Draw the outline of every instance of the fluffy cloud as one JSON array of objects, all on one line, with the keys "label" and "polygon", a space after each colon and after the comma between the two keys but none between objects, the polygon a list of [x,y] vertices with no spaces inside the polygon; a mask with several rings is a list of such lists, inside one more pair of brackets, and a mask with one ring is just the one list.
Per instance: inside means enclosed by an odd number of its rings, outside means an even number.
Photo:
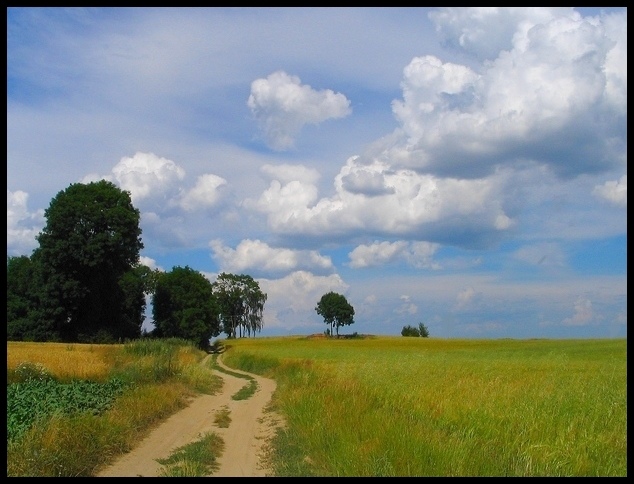
[{"label": "fluffy cloud", "polygon": [[[402,235],[421,236],[430,241],[450,236],[453,226],[460,227],[460,232],[465,233],[465,225],[474,233],[498,232],[511,226],[514,222],[503,212],[498,195],[506,180],[506,176],[502,171],[486,179],[462,180],[451,178],[438,178],[403,169],[393,171],[387,164],[374,161],[369,167],[358,157],[351,157],[335,179],[335,195],[329,198],[318,199],[318,188],[309,182],[296,180],[283,183],[275,179],[256,201],[247,199],[245,206],[267,214],[269,228],[281,234],[310,234],[314,236],[348,235],[359,231],[387,236]],[[381,180],[383,185],[390,189],[381,195],[367,196],[357,191],[351,192],[346,189],[346,181],[351,174],[370,171]],[[467,244],[474,242],[479,236],[470,234]]]},{"label": "fluffy cloud", "polygon": [[580,14],[573,11],[572,7],[489,7],[457,8],[445,7],[433,11],[428,14],[429,18],[436,24],[436,30],[445,44],[467,53],[481,60],[496,58],[500,51],[512,49],[514,40],[520,31],[524,37],[527,29],[534,25],[552,20],[556,16],[568,16],[578,19]]},{"label": "fluffy cloud", "polygon": [[[387,148],[382,155],[394,165],[444,176],[483,177],[499,166],[513,166],[530,162],[547,165],[562,177],[573,177],[580,174],[600,172],[615,167],[624,149],[623,123],[626,116],[625,106],[614,101],[625,99],[627,74],[622,62],[627,56],[623,33],[605,27],[616,19],[584,18],[569,9],[460,8],[443,10],[431,16],[452,45],[490,60],[477,72],[468,67],[445,62],[432,55],[415,58],[404,68],[403,99],[393,101],[393,110],[401,125],[404,142]],[[499,28],[488,28],[493,23]]]},{"label": "fluffy cloud", "polygon": [[156,270],[165,271],[165,269],[158,265],[155,260],[149,257],[144,256],[140,256],[140,263],[148,267],[153,270]]},{"label": "fluffy cloud", "polygon": [[198,177],[196,185],[181,198],[179,204],[185,211],[191,211],[208,207],[213,207],[219,200],[221,196],[220,190],[222,186],[226,185],[227,181],[223,178],[212,174],[206,174]]},{"label": "fluffy cloud", "polygon": [[152,197],[167,198],[169,193],[173,191],[177,182],[181,181],[185,176],[185,170],[172,161],[158,156],[153,153],[146,153],[138,152],[132,157],[123,157],[117,165],[112,169],[112,173],[122,189],[130,191],[133,202]]},{"label": "fluffy cloud", "polygon": [[351,113],[350,102],[343,94],[327,90],[317,91],[306,85],[302,85],[299,77],[289,75],[281,70],[271,74],[265,79],[258,79],[252,82],[250,95],[247,104],[258,123],[268,145],[275,150],[284,150],[293,147],[295,139],[305,124],[317,124],[330,119],[345,117]]},{"label": "fluffy cloud", "polygon": [[365,195],[371,197],[373,196],[395,194],[395,190],[393,186],[388,185],[386,165],[377,162],[367,165],[355,165],[353,157],[342,170],[339,176],[341,187],[344,191],[355,194]]},{"label": "fluffy cloud", "polygon": [[375,242],[369,245],[361,245],[356,247],[353,251],[349,253],[350,265],[353,268],[360,268],[384,264],[393,260],[403,253],[407,246],[407,242],[403,241],[392,242],[384,241],[382,242]]},{"label": "fluffy cloud", "polygon": [[[442,60],[432,55],[414,58],[403,70],[403,99],[393,101],[393,111],[400,125],[392,134],[374,143],[363,155],[350,157],[335,178],[335,195],[320,198],[314,181],[276,178],[258,200],[247,205],[267,215],[269,228],[282,235],[303,234],[343,237],[359,232],[384,237],[414,238],[466,247],[490,247],[518,225],[517,213],[531,213],[526,210],[527,197],[516,196],[536,189],[545,178],[570,180],[582,174],[593,175],[624,166],[626,152],[624,105],[615,101],[626,99],[626,72],[621,61],[626,60],[626,38],[611,25],[625,22],[623,15],[584,18],[570,8],[464,8],[442,10],[432,16],[449,43],[480,59],[488,59],[479,69]],[[622,205],[625,201],[626,176],[616,184],[610,182],[596,188],[594,194]],[[529,179],[536,187],[521,184]]]},{"label": "fluffy cloud", "polygon": [[329,257],[321,256],[317,251],[309,250],[293,250],[285,248],[275,248],[259,240],[242,240],[235,249],[226,246],[219,240],[212,240],[209,244],[213,252],[213,257],[218,263],[222,271],[237,273],[256,271],[265,271],[269,273],[289,272],[301,269],[321,272],[333,270],[333,264]]},{"label": "fluffy cloud", "polygon": [[405,241],[390,242],[386,241],[380,242],[376,241],[368,245],[359,245],[354,250],[349,253],[350,263],[350,267],[355,268],[360,268],[374,266],[378,266],[393,262],[400,259],[404,260],[409,264],[415,267],[436,269],[440,268],[439,264],[435,263],[431,258],[440,245],[426,242],[419,242],[409,243]]}]

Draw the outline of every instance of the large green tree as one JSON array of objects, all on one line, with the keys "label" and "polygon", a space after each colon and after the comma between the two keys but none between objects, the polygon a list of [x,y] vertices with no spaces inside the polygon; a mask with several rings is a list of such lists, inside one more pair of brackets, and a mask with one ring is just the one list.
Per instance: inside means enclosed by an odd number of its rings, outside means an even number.
[{"label": "large green tree", "polygon": [[132,204],[129,192],[120,189],[111,182],[103,180],[86,184],[75,183],[57,194],[45,212],[47,223],[37,238],[39,246],[31,256],[41,270],[42,290],[39,309],[40,324],[45,326],[53,324],[62,341],[93,341],[98,333],[115,339],[139,337],[141,328],[137,315],[144,310],[137,305],[131,310],[122,286],[122,277],[138,264],[140,251],[143,247],[139,223],[140,213]]},{"label": "large green tree", "polygon": [[155,328],[153,335],[159,337],[174,337],[186,339],[194,342],[202,349],[207,349],[211,338],[219,335],[221,331],[217,305],[212,292],[211,282],[199,272],[187,266],[183,267],[175,266],[170,272],[162,273],[158,278],[152,300],[153,304],[153,316]]},{"label": "large green tree", "polygon": [[333,327],[338,337],[340,326],[350,325],[354,323],[354,316],[355,312],[353,306],[349,304],[345,296],[331,291],[322,296],[315,309],[319,315],[323,317],[325,323],[329,325],[330,334],[333,334]]},{"label": "large green tree", "polygon": [[55,341],[60,340],[52,320],[47,320],[41,317],[40,302],[43,294],[41,290],[42,286],[41,273],[38,263],[27,256],[8,256],[7,261],[7,341]]},{"label": "large green tree", "polygon": [[231,338],[255,335],[256,332],[260,332],[263,326],[262,315],[267,295],[261,291],[259,284],[251,276],[242,274],[238,275],[222,272],[211,286],[218,304],[224,332]]}]

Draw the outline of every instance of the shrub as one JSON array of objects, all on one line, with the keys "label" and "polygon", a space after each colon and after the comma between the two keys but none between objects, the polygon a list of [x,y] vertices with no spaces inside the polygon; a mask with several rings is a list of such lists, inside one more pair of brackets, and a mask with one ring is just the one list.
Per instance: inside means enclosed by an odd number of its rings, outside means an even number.
[{"label": "shrub", "polygon": [[413,326],[409,325],[403,327],[401,332],[402,336],[421,337],[429,337],[429,332],[427,328],[423,323],[419,323],[418,328]]},{"label": "shrub", "polygon": [[408,325],[403,327],[401,332],[402,336],[419,337],[420,335],[419,329],[410,325]]},{"label": "shrub", "polygon": [[38,363],[24,362],[18,365],[15,369],[7,371],[7,384],[31,381],[46,381],[53,380],[54,378],[43,365]]}]

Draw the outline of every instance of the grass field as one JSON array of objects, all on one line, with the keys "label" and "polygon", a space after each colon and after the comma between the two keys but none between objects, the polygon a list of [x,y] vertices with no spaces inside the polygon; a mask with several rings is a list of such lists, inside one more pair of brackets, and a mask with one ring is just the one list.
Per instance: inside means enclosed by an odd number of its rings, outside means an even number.
[{"label": "grass field", "polygon": [[[273,378],[279,384],[272,404],[286,419],[286,426],[275,435],[272,458],[277,476],[627,476],[627,340],[473,340],[391,337],[334,339],[299,337],[226,339],[223,360],[228,366]],[[115,375],[135,384],[135,391],[120,398],[107,415],[66,425],[57,421],[8,448],[8,464],[29,455],[52,453],[50,464],[22,462],[11,475],[87,475],[108,456],[128,449],[143,430],[183,405],[185,392],[209,390],[210,381],[196,369],[202,355],[192,350],[180,350],[178,358],[156,357],[152,344],[133,344],[134,351],[124,351],[121,346],[8,343],[8,381],[15,377],[11,371],[26,361],[41,364],[49,372],[70,379],[80,377],[102,381]],[[71,469],[86,438],[77,436],[77,426],[90,430],[95,445],[80,471]],[[60,442],[64,441],[66,451],[60,455]],[[64,468],[63,474],[50,471]]]},{"label": "grass field", "polygon": [[276,401],[288,421],[287,433],[278,437],[281,454],[277,471],[281,475],[364,476],[625,476],[627,472],[627,413],[626,340],[444,340],[425,338],[384,337],[361,339],[316,339],[300,337],[231,340],[224,358],[227,365],[271,377],[279,381]]}]

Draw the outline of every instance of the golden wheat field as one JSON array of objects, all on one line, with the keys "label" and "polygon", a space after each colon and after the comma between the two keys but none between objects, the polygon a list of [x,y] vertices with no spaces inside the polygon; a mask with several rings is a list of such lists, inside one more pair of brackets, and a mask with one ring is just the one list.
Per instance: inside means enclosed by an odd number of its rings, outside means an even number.
[{"label": "golden wheat field", "polygon": [[28,342],[7,342],[7,369],[12,370],[22,363],[41,364],[51,373],[62,379],[84,379],[101,380],[107,377],[112,365],[112,360],[122,345],[81,344]]}]

